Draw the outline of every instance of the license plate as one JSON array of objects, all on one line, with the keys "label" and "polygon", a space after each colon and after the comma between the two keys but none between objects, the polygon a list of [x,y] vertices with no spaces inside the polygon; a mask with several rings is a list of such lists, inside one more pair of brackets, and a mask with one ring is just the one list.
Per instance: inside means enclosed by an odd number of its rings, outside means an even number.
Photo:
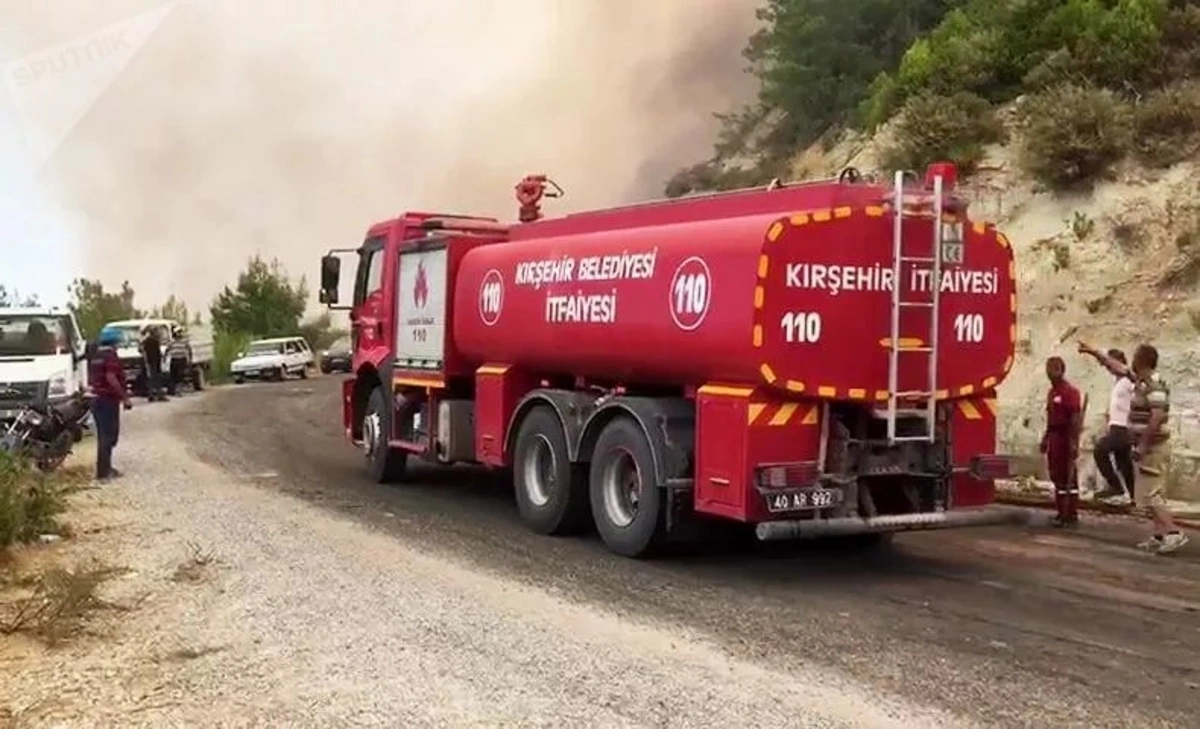
[{"label": "license plate", "polygon": [[768,509],[772,512],[779,512],[818,509],[826,508],[840,504],[844,498],[841,489],[819,488],[811,488],[770,494],[767,498]]},{"label": "license plate", "polygon": [[258,376],[260,371],[256,370],[249,370],[251,371],[247,371],[243,374],[246,376]]}]

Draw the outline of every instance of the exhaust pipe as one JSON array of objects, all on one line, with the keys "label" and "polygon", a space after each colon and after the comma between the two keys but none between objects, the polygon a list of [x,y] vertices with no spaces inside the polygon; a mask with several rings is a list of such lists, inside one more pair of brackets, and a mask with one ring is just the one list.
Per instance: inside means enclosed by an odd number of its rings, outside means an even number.
[{"label": "exhaust pipe", "polygon": [[774,541],[887,532],[909,531],[1007,524],[1025,524],[1031,522],[1031,511],[1024,509],[991,506],[982,508],[913,514],[877,516],[869,518],[853,517],[763,522],[756,525],[756,536],[761,541]]}]

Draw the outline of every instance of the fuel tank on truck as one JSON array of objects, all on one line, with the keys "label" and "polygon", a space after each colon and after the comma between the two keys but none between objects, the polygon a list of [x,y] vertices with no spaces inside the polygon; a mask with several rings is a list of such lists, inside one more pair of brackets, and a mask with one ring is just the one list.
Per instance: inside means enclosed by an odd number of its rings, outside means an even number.
[{"label": "fuel tank on truck", "polygon": [[[766,384],[798,395],[871,401],[887,397],[892,303],[894,217],[889,206],[872,204],[597,230],[527,238],[475,248],[464,256],[456,283],[453,333],[458,350],[472,361],[509,364],[539,372],[572,374],[619,382],[693,384],[712,382]],[[942,222],[944,260],[940,277],[938,390],[941,397],[955,397],[995,387],[1011,367],[1015,332],[1015,290],[1012,252],[1006,239],[992,227],[946,216]],[[912,304],[901,316],[901,346],[899,391],[927,389],[931,308]],[[920,259],[933,254],[933,217],[905,217],[902,224],[904,257]],[[901,270],[902,299],[909,302],[928,301],[934,285],[929,263],[905,260]]]}]

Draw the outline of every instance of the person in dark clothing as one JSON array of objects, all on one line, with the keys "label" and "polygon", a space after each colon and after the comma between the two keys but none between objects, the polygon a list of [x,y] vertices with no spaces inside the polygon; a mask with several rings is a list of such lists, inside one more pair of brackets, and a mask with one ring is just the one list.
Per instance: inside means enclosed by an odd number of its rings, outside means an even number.
[{"label": "person in dark clothing", "polygon": [[162,393],[163,383],[163,373],[162,369],[163,357],[163,352],[160,338],[153,328],[147,327],[144,331],[141,343],[146,367],[147,389],[148,398],[151,402],[158,401],[166,401],[166,396]]},{"label": "person in dark clothing", "polygon": [[1057,514],[1054,524],[1059,527],[1074,526],[1078,520],[1078,482],[1076,465],[1079,441],[1082,425],[1082,399],[1080,391],[1065,379],[1066,364],[1061,357],[1050,357],[1046,362],[1046,372],[1051,384],[1046,400],[1046,428],[1041,444],[1041,451],[1045,455],[1050,478],[1054,485]]},{"label": "person in dark clothing", "polygon": [[119,439],[121,408],[130,409],[131,403],[125,389],[122,370],[116,350],[121,341],[120,333],[114,329],[103,329],[100,334],[98,344],[89,362],[89,380],[94,397],[92,404],[92,414],[96,429],[97,447],[96,477],[98,481],[106,481],[120,476],[120,472],[112,467],[112,453]]}]

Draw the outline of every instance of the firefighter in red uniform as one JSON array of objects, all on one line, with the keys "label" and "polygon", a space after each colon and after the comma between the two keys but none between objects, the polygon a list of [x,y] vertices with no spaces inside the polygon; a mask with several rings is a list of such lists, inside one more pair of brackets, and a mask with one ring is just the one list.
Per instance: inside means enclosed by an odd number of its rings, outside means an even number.
[{"label": "firefighter in red uniform", "polygon": [[1076,463],[1082,424],[1082,400],[1080,391],[1065,379],[1065,363],[1061,357],[1050,357],[1046,362],[1046,372],[1051,384],[1047,397],[1046,410],[1046,429],[1041,444],[1041,450],[1046,458],[1049,475],[1055,487],[1055,499],[1058,513],[1054,523],[1056,527],[1069,526],[1077,523],[1077,509],[1079,494]]}]

